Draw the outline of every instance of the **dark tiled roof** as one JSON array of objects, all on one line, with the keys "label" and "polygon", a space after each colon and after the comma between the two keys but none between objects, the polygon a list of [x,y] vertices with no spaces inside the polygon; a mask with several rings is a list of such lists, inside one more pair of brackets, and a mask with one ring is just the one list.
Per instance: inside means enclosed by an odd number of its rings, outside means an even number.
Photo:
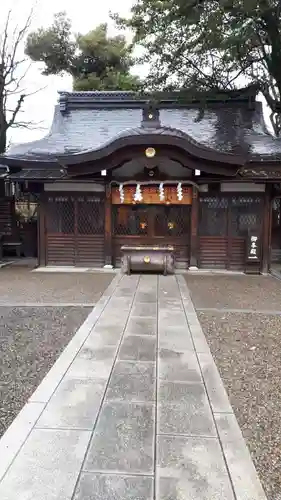
[{"label": "dark tiled roof", "polygon": [[27,180],[25,181],[32,180],[38,181],[43,180],[55,180],[63,178],[65,174],[62,170],[58,169],[22,169],[21,171],[9,175],[9,179],[13,181],[22,180]]},{"label": "dark tiled roof", "polygon": [[[15,146],[8,151],[7,156],[31,160],[54,159],[58,156],[89,151],[99,150],[119,137],[124,137],[140,130],[140,125],[142,118],[142,109],[146,100],[137,100],[132,92],[83,92],[81,93],[61,93],[59,103],[56,107],[52,126],[49,134],[41,140]],[[271,158],[281,158],[281,139],[275,139],[268,133],[264,122],[261,103],[257,102],[254,107],[250,107],[248,102],[238,102],[209,103],[202,114],[200,104],[172,104],[167,101],[160,103],[160,121],[163,129],[172,129],[188,135],[190,139],[204,148],[208,148],[223,153],[243,155],[254,159]],[[156,135],[160,131],[155,129]]]}]

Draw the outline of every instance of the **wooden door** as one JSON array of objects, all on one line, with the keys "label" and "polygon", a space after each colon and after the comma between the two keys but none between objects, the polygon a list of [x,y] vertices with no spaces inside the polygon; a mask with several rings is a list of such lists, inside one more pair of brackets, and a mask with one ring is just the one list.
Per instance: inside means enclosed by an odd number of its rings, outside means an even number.
[{"label": "wooden door", "polygon": [[46,213],[45,239],[46,243],[46,265],[52,265],[94,267],[100,267],[104,265],[104,200],[99,196],[90,193],[76,194],[64,193],[60,195],[50,193],[47,198],[45,207]]},{"label": "wooden door", "polygon": [[239,194],[221,194],[216,196],[201,195],[199,208],[199,267],[212,269],[217,268],[222,269],[243,270],[245,265],[246,241],[248,232],[252,230],[257,231],[261,237],[263,216],[264,198],[261,196],[253,194],[247,194],[243,195]]}]

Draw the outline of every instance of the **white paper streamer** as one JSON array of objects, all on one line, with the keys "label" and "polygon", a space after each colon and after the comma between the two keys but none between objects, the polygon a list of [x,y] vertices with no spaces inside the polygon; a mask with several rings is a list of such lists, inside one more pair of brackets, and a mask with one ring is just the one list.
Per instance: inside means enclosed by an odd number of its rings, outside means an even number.
[{"label": "white paper streamer", "polygon": [[123,184],[120,184],[119,187],[120,198],[120,202],[123,203],[125,199],[124,192]]},{"label": "white paper streamer", "polygon": [[141,188],[140,184],[137,184],[136,189],[134,196],[134,201],[142,201],[143,197],[142,195]]},{"label": "white paper streamer", "polygon": [[177,197],[180,202],[183,198],[182,185],[182,183],[178,183],[177,188]]},{"label": "white paper streamer", "polygon": [[159,186],[159,197],[161,201],[164,201],[165,199],[164,185],[162,182]]}]

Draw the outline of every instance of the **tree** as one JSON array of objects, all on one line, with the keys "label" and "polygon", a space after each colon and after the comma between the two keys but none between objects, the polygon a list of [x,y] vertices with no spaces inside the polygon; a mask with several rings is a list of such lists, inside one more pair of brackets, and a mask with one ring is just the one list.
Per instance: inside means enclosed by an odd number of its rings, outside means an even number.
[{"label": "tree", "polygon": [[19,116],[23,106],[25,98],[30,95],[24,89],[22,85],[30,67],[27,60],[21,52],[21,48],[30,26],[32,15],[32,11],[26,21],[21,27],[16,26],[12,30],[12,11],[9,10],[0,33],[0,154],[5,153],[7,146],[7,136],[9,129],[16,127],[27,127],[32,126],[30,122],[19,120]]},{"label": "tree", "polygon": [[134,61],[132,57],[132,48],[128,45],[124,36],[109,37],[106,23],[101,25],[84,35],[80,34],[74,35],[71,28],[71,23],[64,11],[55,15],[53,24],[47,29],[42,28],[29,34],[26,45],[26,54],[34,61],[44,62],[44,75],[69,73],[73,78],[73,86],[75,90],[112,90],[120,89],[127,90],[136,89],[139,84],[138,78],[130,73]]},{"label": "tree", "polygon": [[134,43],[143,47],[144,51],[143,61],[149,61],[151,70],[148,81],[151,88],[188,88],[193,95],[202,90],[214,91],[236,89],[247,84],[255,85],[264,95],[272,113],[271,118],[276,134],[280,134],[281,126],[281,0],[136,0],[129,19],[120,19],[117,15],[113,16],[121,28],[131,28],[134,33]]}]

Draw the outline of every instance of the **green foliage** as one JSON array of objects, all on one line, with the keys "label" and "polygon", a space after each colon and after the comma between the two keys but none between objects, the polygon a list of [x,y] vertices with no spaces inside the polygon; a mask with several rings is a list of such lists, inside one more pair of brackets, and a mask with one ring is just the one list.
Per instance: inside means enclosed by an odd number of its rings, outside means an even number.
[{"label": "green foliage", "polygon": [[151,88],[189,88],[190,93],[207,90],[215,91],[233,89],[250,84],[258,85],[272,110],[272,120],[276,133],[280,132],[281,87],[281,0],[136,0],[129,19],[121,19],[117,15],[113,16],[121,28],[129,28],[133,30],[135,44],[143,47],[144,53],[142,60],[150,63],[150,73],[148,81]]},{"label": "green foliage", "polygon": [[64,13],[62,12],[55,15],[54,21],[51,27],[47,29],[40,28],[36,31],[29,34],[27,38],[25,52],[33,61],[42,62],[46,65],[42,73],[46,75],[55,74],[59,74],[70,71],[71,68],[75,59],[76,45],[72,38],[71,27],[71,23]]},{"label": "green foliage", "polygon": [[108,37],[106,24],[101,25],[84,35],[80,34],[74,35],[71,29],[71,23],[64,12],[55,15],[53,24],[47,29],[42,28],[29,34],[26,45],[26,54],[34,61],[39,61],[44,63],[43,73],[47,75],[67,73],[73,75],[73,85],[75,90],[114,90],[118,88],[126,90],[138,88],[139,84],[138,78],[131,75],[130,70],[134,63],[132,56],[132,47],[127,44],[125,37],[121,36]]}]

